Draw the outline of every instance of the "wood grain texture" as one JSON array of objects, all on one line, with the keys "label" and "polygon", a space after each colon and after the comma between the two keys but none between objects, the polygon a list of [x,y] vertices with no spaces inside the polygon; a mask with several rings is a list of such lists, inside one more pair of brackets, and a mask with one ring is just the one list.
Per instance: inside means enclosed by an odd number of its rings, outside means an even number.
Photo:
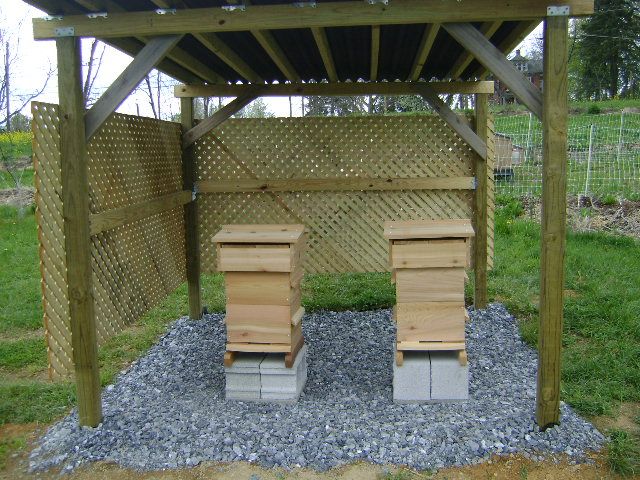
[{"label": "wood grain texture", "polygon": [[[474,292],[474,304],[476,308],[485,309],[488,301],[487,284],[488,220],[488,178],[487,159],[483,159],[478,156],[475,162],[476,179],[477,183],[474,198],[474,229],[476,233],[474,240],[474,254],[473,263],[475,275]],[[489,143],[488,118],[489,113],[488,100],[488,95],[479,93],[476,97],[475,121],[477,135],[486,142]]]},{"label": "wood grain texture", "polygon": [[217,267],[218,271],[225,272],[231,271],[242,272],[250,271],[271,272],[288,272],[292,271],[294,266],[293,251],[288,245],[267,245],[239,247],[232,246],[227,244],[220,247]]},{"label": "wood grain texture", "polygon": [[398,303],[437,302],[464,302],[464,289],[465,273],[464,268],[437,268],[395,269],[396,283],[396,298]]},{"label": "wood grain texture", "polygon": [[304,238],[305,226],[301,224],[238,224],[233,225],[222,225],[220,231],[212,238],[213,242],[220,243],[269,244],[297,244]]},{"label": "wood grain texture", "polygon": [[[455,80],[461,77],[464,72],[473,60],[474,58],[472,54],[467,52],[457,59],[449,71],[447,77]],[[502,21],[491,21],[489,22],[485,22],[481,25],[479,30],[489,41],[503,23]]]},{"label": "wood grain texture", "polygon": [[392,268],[396,269],[407,268],[432,268],[455,267],[466,267],[468,260],[468,243],[462,239],[447,240],[435,239],[434,240],[394,242],[391,247],[391,254]]},{"label": "wood grain texture", "polygon": [[568,17],[550,17],[545,20],[544,39],[544,76],[543,145],[543,181],[542,204],[540,322],[536,420],[541,429],[558,423],[560,419],[560,385],[563,313],[564,269],[566,234],[566,171],[567,157],[568,75],[567,71],[568,53]]},{"label": "wood grain texture", "polygon": [[435,41],[438,32],[440,28],[440,24],[436,23],[426,24],[419,47],[410,72],[408,80],[413,81],[418,81],[427,59]]},{"label": "wood grain texture", "polygon": [[401,342],[397,342],[396,349],[399,351],[462,351],[466,349],[465,342],[430,342],[408,341],[403,341]]},{"label": "wood grain texture", "polygon": [[325,30],[323,28],[315,27],[311,29],[311,31],[321,56],[326,71],[328,80],[332,82],[337,82],[338,78],[332,52],[329,44]]},{"label": "wood grain texture", "polygon": [[397,327],[397,341],[402,342],[406,341],[415,342],[464,342],[465,336],[464,326],[465,322],[464,311],[464,302],[441,302],[398,303],[395,308],[395,316]]},{"label": "wood grain texture", "polygon": [[89,222],[89,199],[88,158],[85,138],[84,101],[82,93],[80,40],[76,38],[65,38],[56,40],[58,63],[58,87],[60,102],[60,150],[65,243],[64,247],[67,268],[66,277],[68,292],[70,321],[78,405],[79,423],[84,426],[96,427],[102,420],[101,398],[92,276]]},{"label": "wood grain texture", "polygon": [[436,220],[398,221],[386,221],[384,224],[384,238],[392,240],[428,239],[447,238],[469,238],[475,235],[470,220],[466,219],[440,219]]},{"label": "wood grain texture", "polygon": [[293,299],[299,296],[299,279],[297,285],[292,285],[291,274],[287,272],[227,272],[225,275],[225,287],[227,303],[234,304],[273,305],[290,305]]}]

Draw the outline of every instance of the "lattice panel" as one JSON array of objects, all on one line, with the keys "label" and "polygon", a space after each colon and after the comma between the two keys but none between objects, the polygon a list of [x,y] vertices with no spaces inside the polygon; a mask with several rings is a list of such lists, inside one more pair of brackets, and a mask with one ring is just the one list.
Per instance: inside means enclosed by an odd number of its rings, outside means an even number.
[{"label": "lattice panel", "polygon": [[[228,121],[196,144],[199,180],[315,178],[408,178],[473,176],[473,152],[438,116],[417,116],[325,118],[244,119]],[[384,220],[467,218],[472,216],[473,195],[471,191],[433,190],[406,190],[402,191],[373,191],[204,194],[200,196],[202,270],[208,272],[215,272],[215,249],[210,239],[224,223],[303,223],[310,229],[305,269],[309,272],[387,271],[388,252],[382,234]]]},{"label": "lattice panel", "polygon": [[[93,278],[97,335],[100,345],[152,308],[186,279],[183,208],[179,207],[101,233],[91,237]],[[89,144],[90,207],[92,214],[136,204],[182,190],[180,126],[172,123],[116,114],[105,125]],[[62,215],[62,200],[57,106],[33,103],[34,154],[36,170],[37,202],[45,327],[48,345],[51,378],[68,376],[73,370],[66,278],[66,264]]]}]

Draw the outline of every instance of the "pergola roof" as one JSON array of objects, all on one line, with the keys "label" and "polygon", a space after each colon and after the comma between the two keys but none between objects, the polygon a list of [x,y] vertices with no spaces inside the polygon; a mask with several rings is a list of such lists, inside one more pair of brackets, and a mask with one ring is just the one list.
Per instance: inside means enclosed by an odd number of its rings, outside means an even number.
[{"label": "pergola roof", "polygon": [[[485,69],[437,23],[416,23],[363,25],[356,19],[357,26],[332,26],[313,28],[281,28],[266,30],[199,32],[184,35],[172,52],[159,65],[160,70],[185,83],[251,83],[340,81],[454,80],[466,80],[483,77]],[[239,7],[237,1],[211,0],[25,0],[30,4],[52,15],[83,15],[94,12],[106,12],[109,16],[125,12],[148,12],[154,15],[157,9],[185,9]],[[484,1],[478,3],[478,17],[486,20],[471,22],[502,51],[508,53],[542,20],[545,7],[520,19],[500,20],[506,16],[498,13],[491,17],[482,12]],[[318,0],[317,6],[284,0],[254,0],[244,7],[247,11],[265,6],[284,5],[291,9],[292,17],[305,10],[319,10],[330,2]],[[102,38],[109,44],[131,55],[137,54],[152,36]],[[343,0],[345,4],[361,3],[363,8],[375,9],[385,5],[382,1],[358,2]],[[451,1],[450,10],[464,8],[468,13],[470,1]],[[164,13],[179,20],[180,14]],[[227,11],[229,15],[243,15],[237,11]],[[402,0],[390,0],[390,7]],[[101,23],[101,17],[92,22]]]}]

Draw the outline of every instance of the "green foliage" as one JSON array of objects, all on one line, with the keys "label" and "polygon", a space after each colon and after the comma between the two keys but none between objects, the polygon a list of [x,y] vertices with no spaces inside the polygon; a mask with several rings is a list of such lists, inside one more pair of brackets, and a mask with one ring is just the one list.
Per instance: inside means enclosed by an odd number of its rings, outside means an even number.
[{"label": "green foliage", "polygon": [[596,103],[592,103],[588,108],[587,113],[591,115],[596,115],[601,113],[601,109],[599,105]]},{"label": "green foliage", "polygon": [[624,476],[631,476],[640,474],[640,444],[638,438],[634,438],[629,432],[617,429],[609,432],[610,442],[608,445],[608,461],[610,466],[613,471]]},{"label": "green foliage", "polygon": [[29,423],[34,422],[47,423],[67,413],[75,402],[76,398],[74,385],[70,383],[42,383],[34,381],[5,381],[0,382],[0,425],[7,423]]},{"label": "green foliage", "polygon": [[307,311],[324,310],[365,310],[379,308],[390,308],[395,302],[395,290],[388,273],[367,273],[361,274],[350,273],[337,275],[327,274],[306,275],[303,284],[303,304]]},{"label": "green foliage", "polygon": [[28,366],[34,369],[44,369],[47,367],[46,356],[46,344],[41,335],[36,338],[22,339],[12,341],[4,340],[0,340],[0,371],[5,370],[14,371]]},{"label": "green foliage", "polygon": [[619,202],[618,198],[614,195],[610,193],[606,193],[601,199],[601,203],[604,205],[610,206],[617,205]]}]

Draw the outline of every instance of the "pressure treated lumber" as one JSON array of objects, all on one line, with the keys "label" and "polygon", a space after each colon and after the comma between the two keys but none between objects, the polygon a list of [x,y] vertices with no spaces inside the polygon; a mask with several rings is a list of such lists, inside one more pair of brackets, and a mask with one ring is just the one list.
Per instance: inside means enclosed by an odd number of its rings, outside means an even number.
[{"label": "pressure treated lumber", "polygon": [[[476,187],[474,194],[474,229],[476,233],[474,245],[474,272],[475,277],[474,288],[474,303],[476,308],[482,309],[486,308],[488,298],[487,289],[487,264],[488,242],[488,175],[494,172],[487,172],[487,161],[478,156],[475,161]],[[477,94],[476,99],[475,118],[476,134],[485,142],[489,141],[488,120],[488,94]]]},{"label": "pressure treated lumber", "polygon": [[311,30],[321,56],[329,81],[333,82],[337,82],[338,78],[332,53],[325,30],[323,28],[313,27]]},{"label": "pressure treated lumber", "polygon": [[373,82],[377,80],[379,64],[380,37],[380,25],[372,25],[371,28],[371,40],[370,63],[370,76],[369,80]]},{"label": "pressure treated lumber", "polygon": [[[447,77],[455,80],[456,79],[461,77],[464,72],[473,60],[474,58],[472,54],[468,52],[466,52],[459,57],[450,69]],[[493,21],[489,22],[484,22],[480,27],[480,31],[487,39],[491,39],[491,38],[501,26],[503,22],[499,21]]]},{"label": "pressure treated lumber", "polygon": [[[261,86],[260,96],[341,96],[364,95],[407,95],[416,93],[416,85],[426,84],[435,92],[439,94],[472,94],[481,93],[494,94],[494,81],[468,82],[455,81],[449,82],[349,82],[327,83],[286,83],[272,84]],[[179,97],[207,97],[216,96],[229,97],[240,96],[254,91],[255,85],[239,85],[217,84],[215,85],[178,85],[174,87],[174,96]]]},{"label": "pressure treated lumber", "polygon": [[259,76],[246,62],[217,35],[213,33],[195,33],[194,37],[239,74],[248,80],[253,83],[261,83],[265,80]]},{"label": "pressure treated lumber", "polygon": [[563,314],[564,263],[566,235],[566,168],[568,97],[567,93],[568,31],[568,17],[550,17],[545,20],[544,37],[544,64],[543,155],[541,275],[539,349],[536,420],[539,426],[545,428],[560,421],[560,381]]},{"label": "pressure treated lumber", "polygon": [[[53,39],[56,35],[56,28],[73,27],[73,35],[82,37],[91,36],[109,38],[142,35],[157,35],[250,30],[377,25],[418,24],[454,22],[469,22],[529,20],[546,17],[547,6],[558,4],[550,0],[535,2],[528,0],[512,0],[508,2],[496,2],[492,0],[479,0],[472,2],[458,2],[454,5],[440,0],[395,0],[386,5],[382,3],[371,4],[359,1],[337,2],[320,2],[313,8],[301,8],[294,10],[293,6],[285,4],[273,5],[248,6],[245,11],[229,11],[219,8],[205,8],[181,10],[174,15],[159,15],[153,11],[114,13],[98,21],[90,19],[83,15],[67,16],[60,20],[33,19],[34,39]],[[570,7],[570,16],[590,15],[593,11],[593,0],[567,0],[562,3]]]},{"label": "pressure treated lumber", "polygon": [[434,302],[421,302],[399,303],[395,306],[394,315],[397,326],[397,342],[407,341],[432,342],[464,342],[465,331],[464,302],[432,301]]},{"label": "pressure treated lumber", "polygon": [[[198,198],[194,193],[197,176],[197,167],[192,145],[182,150],[183,188],[189,193],[190,201],[184,204],[185,251],[186,257],[186,273],[188,289],[189,309],[189,315],[191,319],[201,319],[202,313],[200,271],[199,207]],[[193,99],[181,99],[181,128],[184,135],[193,127]]]},{"label": "pressure treated lumber", "polygon": [[89,220],[89,205],[88,158],[85,139],[84,102],[82,91],[80,39],[68,37],[56,40],[58,63],[58,84],[60,104],[60,152],[62,179],[63,210],[69,307],[78,409],[80,425],[95,427],[102,421],[102,414],[92,277]]},{"label": "pressure treated lumber", "polygon": [[542,96],[540,90],[534,85],[506,58],[505,54],[493,45],[485,36],[469,23],[451,23],[443,26],[451,36],[467,50],[483,65],[511,90],[515,96],[535,114],[538,118],[542,118]]},{"label": "pressure treated lumber", "polygon": [[463,267],[457,268],[407,268],[395,269],[396,297],[398,303],[435,302],[439,301],[446,302],[464,302],[464,292],[465,272]]},{"label": "pressure treated lumber", "polygon": [[467,219],[446,219],[429,222],[423,221],[396,221],[384,223],[384,234],[385,238],[393,240],[425,239],[448,238],[456,238],[460,237],[465,238],[473,237],[475,234],[470,221]]},{"label": "pressure treated lumber", "polygon": [[436,23],[432,23],[425,26],[425,29],[412,67],[409,76],[409,80],[414,81],[418,80],[423,69],[429,54],[432,48],[441,24]]}]

